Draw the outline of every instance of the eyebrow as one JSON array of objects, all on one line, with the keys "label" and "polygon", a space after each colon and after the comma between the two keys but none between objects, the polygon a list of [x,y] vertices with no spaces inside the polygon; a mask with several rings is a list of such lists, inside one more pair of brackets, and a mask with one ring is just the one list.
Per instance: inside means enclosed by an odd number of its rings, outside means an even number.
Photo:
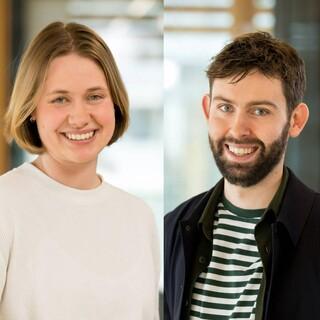
[{"label": "eyebrow", "polygon": [[93,87],[86,90],[90,92],[93,91],[106,90],[109,88],[105,87],[97,86],[98,87]]},{"label": "eyebrow", "polygon": [[[272,107],[276,109],[278,109],[278,106],[274,103],[272,101],[266,100],[254,100],[249,102],[245,105],[248,107],[252,106],[267,105]],[[220,95],[213,97],[212,102],[217,101],[217,100],[220,101],[229,102],[227,103],[235,104],[235,102],[230,99],[224,97]]]},{"label": "eyebrow", "polygon": [[220,101],[222,101],[230,103],[234,103],[233,101],[229,99],[219,95],[217,96],[213,96],[212,101],[213,102],[217,100]]},{"label": "eyebrow", "polygon": [[[60,94],[66,94],[70,93],[69,91],[61,89],[57,89],[55,90],[54,90],[48,93],[47,95]],[[86,92],[90,92],[102,90],[105,91],[109,90],[108,89],[107,87],[95,86],[97,87],[92,87],[87,89]]]}]

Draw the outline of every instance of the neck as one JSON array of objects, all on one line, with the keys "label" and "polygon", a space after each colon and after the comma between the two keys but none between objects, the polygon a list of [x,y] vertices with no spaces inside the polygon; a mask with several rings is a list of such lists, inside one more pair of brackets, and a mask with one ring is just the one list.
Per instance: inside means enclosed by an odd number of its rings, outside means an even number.
[{"label": "neck", "polygon": [[283,162],[277,166],[262,180],[257,184],[253,186],[249,187],[243,187],[231,184],[225,179],[224,190],[225,197],[234,205],[240,208],[247,209],[258,209],[267,208],[278,189],[280,185],[282,179],[283,171]]},{"label": "neck", "polygon": [[43,154],[37,157],[33,162],[33,165],[50,177],[60,183],[73,188],[80,189],[92,189],[97,187],[101,183],[101,179],[99,177],[96,172],[96,166],[97,162],[91,163],[90,164],[86,163],[77,164],[73,163],[62,163],[54,159],[47,154]]}]

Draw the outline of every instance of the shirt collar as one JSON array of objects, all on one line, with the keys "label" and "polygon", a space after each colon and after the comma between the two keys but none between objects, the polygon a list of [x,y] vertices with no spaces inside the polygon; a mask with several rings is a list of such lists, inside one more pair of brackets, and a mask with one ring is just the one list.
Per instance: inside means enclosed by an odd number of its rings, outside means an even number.
[{"label": "shirt collar", "polygon": [[285,166],[283,169],[283,173],[281,182],[279,187],[278,188],[278,189],[270,203],[266,211],[268,211],[272,210],[272,211],[276,217],[278,216],[280,209],[281,204],[284,196],[285,191],[287,186],[288,180],[289,175],[288,170]]},{"label": "shirt collar", "polygon": [[[217,206],[220,201],[223,194],[224,186],[224,179],[221,179],[214,188],[205,208],[198,222],[199,228],[201,229],[208,240],[212,240],[212,231],[214,218],[214,214]],[[286,188],[289,176],[288,169],[284,166],[283,172],[282,179],[277,191],[274,196],[264,214],[269,214],[277,218],[279,212],[282,201]]]},{"label": "shirt collar", "polygon": [[[288,177],[289,175],[287,186],[281,202],[281,207],[279,211],[281,211],[277,219],[287,230],[294,245],[298,245],[297,244],[301,235],[306,222],[313,209],[314,204],[317,194],[306,186],[299,180],[295,176],[288,168]],[[317,209],[314,209],[315,214]]]},{"label": "shirt collar", "polygon": [[224,188],[224,179],[221,179],[217,184],[214,189],[201,216],[199,220],[199,227],[203,232],[207,239],[210,240],[212,239],[212,232],[214,215],[215,209],[217,206],[221,198]]}]

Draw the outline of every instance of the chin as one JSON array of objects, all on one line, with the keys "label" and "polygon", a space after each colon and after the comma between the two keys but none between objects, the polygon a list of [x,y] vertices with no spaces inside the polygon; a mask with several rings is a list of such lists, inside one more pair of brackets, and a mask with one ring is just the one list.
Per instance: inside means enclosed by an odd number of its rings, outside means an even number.
[{"label": "chin", "polygon": [[98,154],[96,153],[92,154],[80,154],[74,155],[67,157],[66,156],[66,160],[70,163],[79,164],[84,164],[94,162],[98,161],[97,160]]}]

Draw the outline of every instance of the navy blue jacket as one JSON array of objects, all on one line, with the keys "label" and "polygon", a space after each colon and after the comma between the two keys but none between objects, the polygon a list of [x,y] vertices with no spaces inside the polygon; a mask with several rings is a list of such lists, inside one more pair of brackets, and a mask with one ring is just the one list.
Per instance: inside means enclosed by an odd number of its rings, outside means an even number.
[{"label": "navy blue jacket", "polygon": [[[264,297],[263,320],[311,320],[320,319],[320,194],[309,189],[290,172],[288,182],[277,219],[272,224],[272,235],[270,281],[268,281]],[[190,275],[198,239],[197,225],[213,189],[187,200],[170,213],[166,215],[164,229],[165,234],[164,249],[164,320],[179,320],[188,319],[188,314],[184,311],[189,309],[187,305],[190,288]]]}]

